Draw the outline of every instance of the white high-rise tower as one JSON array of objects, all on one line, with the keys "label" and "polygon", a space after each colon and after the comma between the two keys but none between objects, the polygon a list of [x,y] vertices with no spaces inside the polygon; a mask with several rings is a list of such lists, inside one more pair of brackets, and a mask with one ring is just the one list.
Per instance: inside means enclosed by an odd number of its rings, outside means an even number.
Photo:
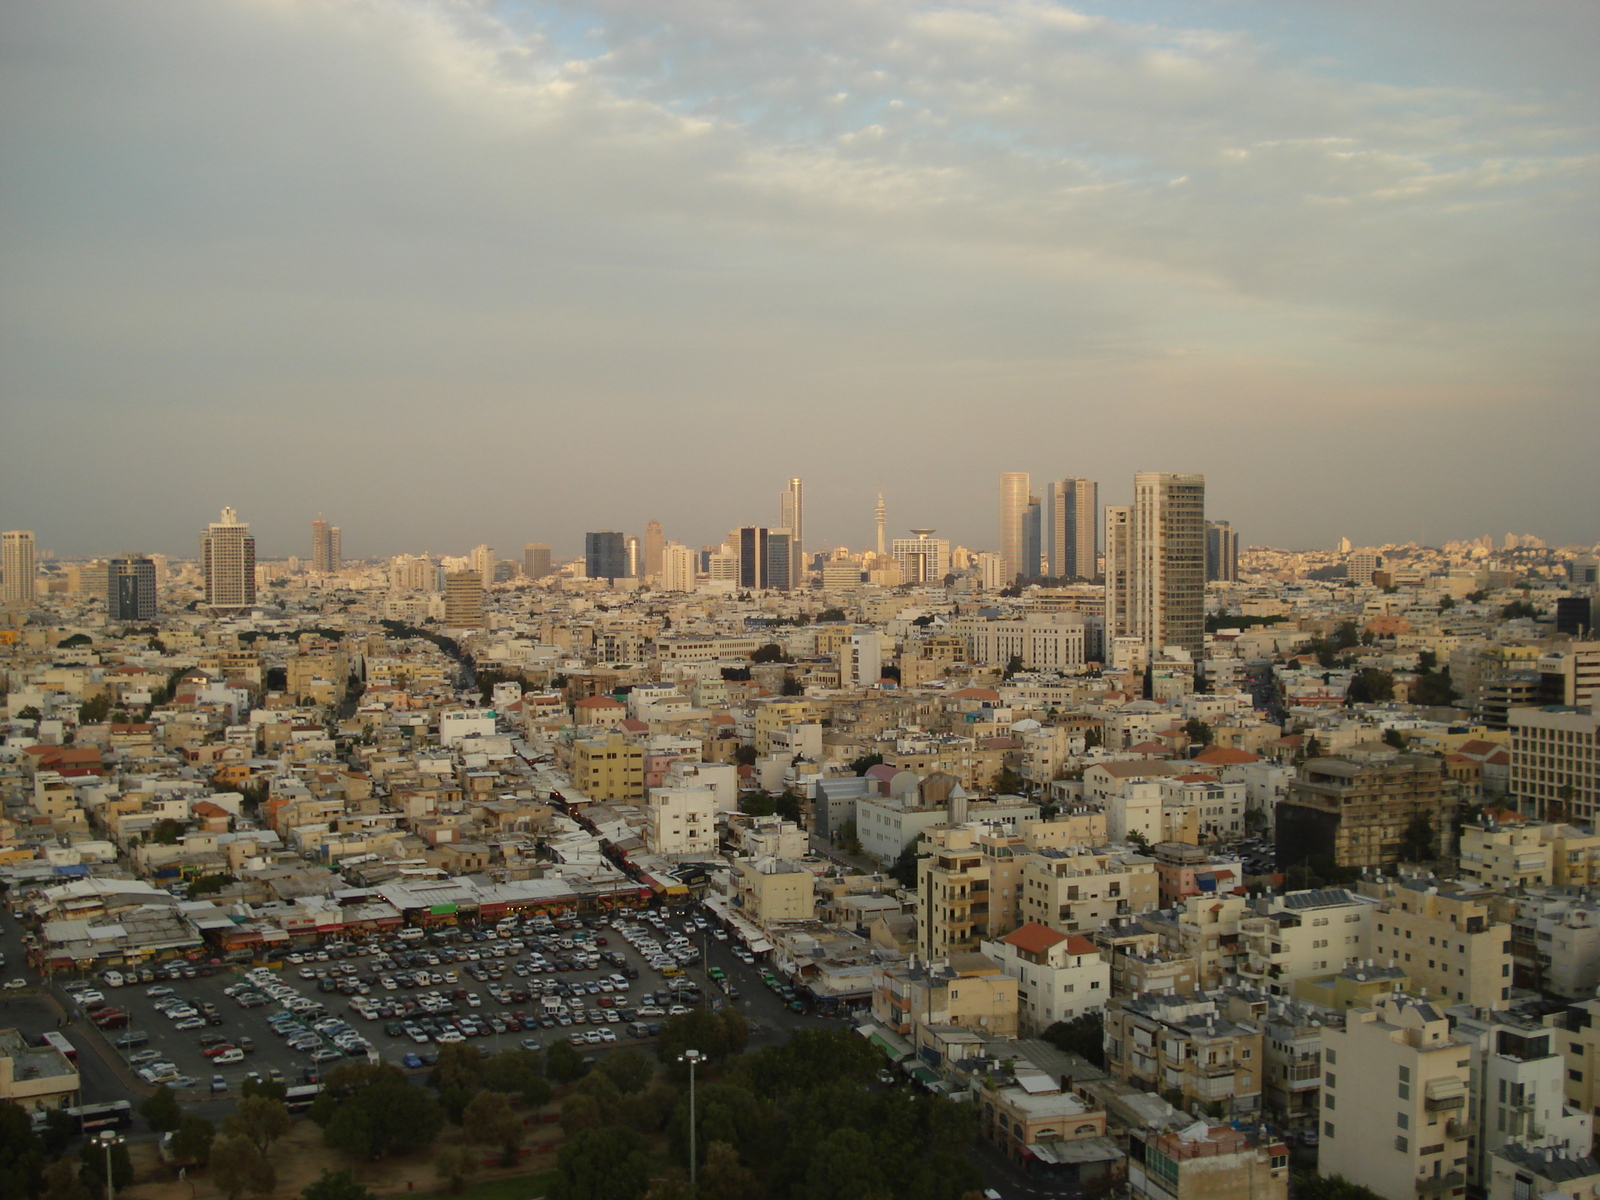
[{"label": "white high-rise tower", "polygon": [[256,601],[255,543],[247,524],[239,522],[235,509],[224,507],[219,522],[210,524],[201,537],[201,563],[205,581],[205,603],[213,613],[234,612],[251,607]]}]

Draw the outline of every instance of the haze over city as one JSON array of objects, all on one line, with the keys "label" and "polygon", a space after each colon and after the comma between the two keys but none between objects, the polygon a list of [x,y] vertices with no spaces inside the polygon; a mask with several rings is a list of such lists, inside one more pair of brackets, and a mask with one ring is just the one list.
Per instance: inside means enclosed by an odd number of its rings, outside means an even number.
[{"label": "haze over city", "polygon": [[190,557],[199,528],[230,504],[251,522],[266,557],[303,553],[308,520],[332,513],[351,558],[542,541],[575,556],[587,529],[641,530],[650,518],[694,546],[746,524],[773,524],[784,478],[808,480],[808,546],[868,545],[880,486],[895,536],[920,525],[967,546],[994,549],[994,479],[1003,470],[1104,480],[1104,503],[1127,503],[1134,470],[1204,472],[1209,516],[1230,520],[1249,544],[1325,547],[1533,532],[1557,545],[1596,538],[1594,6],[1586,4],[1030,4],[481,4],[208,0],[203,3],[8,5],[0,12],[4,346],[0,376],[11,439],[0,487],[0,526],[35,530],[40,548],[79,557],[135,548]]}]

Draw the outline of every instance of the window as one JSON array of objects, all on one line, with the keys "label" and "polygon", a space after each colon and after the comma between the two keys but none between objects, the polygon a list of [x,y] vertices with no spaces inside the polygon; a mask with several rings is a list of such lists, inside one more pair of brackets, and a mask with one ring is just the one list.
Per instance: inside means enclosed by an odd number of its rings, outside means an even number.
[{"label": "window", "polygon": [[1329,1064],[1336,1064],[1336,1051],[1332,1049],[1325,1049],[1324,1054],[1325,1061]]},{"label": "window", "polygon": [[1330,1094],[1322,1096],[1322,1107],[1326,1110],[1332,1110],[1336,1107],[1335,1102],[1335,1097]]},{"label": "window", "polygon": [[1403,1112],[1397,1114],[1397,1126],[1402,1129],[1409,1129],[1409,1115]]},{"label": "window", "polygon": [[1402,1100],[1408,1100],[1410,1097],[1410,1089],[1408,1084],[1403,1083],[1398,1085],[1398,1098]]},{"label": "window", "polygon": [[1335,1125],[1331,1122],[1324,1122],[1323,1131],[1323,1136],[1330,1138],[1335,1137]]},{"label": "window", "polygon": [[1401,1136],[1395,1137],[1395,1150],[1402,1152],[1407,1152],[1408,1148],[1408,1138]]},{"label": "window", "polygon": [[1409,1082],[1411,1078],[1411,1072],[1409,1067],[1402,1065],[1398,1067],[1398,1077],[1403,1082]]},{"label": "window", "polygon": [[1569,1070],[1567,1074],[1570,1080],[1581,1083],[1583,1080],[1583,1072],[1576,1070]]}]

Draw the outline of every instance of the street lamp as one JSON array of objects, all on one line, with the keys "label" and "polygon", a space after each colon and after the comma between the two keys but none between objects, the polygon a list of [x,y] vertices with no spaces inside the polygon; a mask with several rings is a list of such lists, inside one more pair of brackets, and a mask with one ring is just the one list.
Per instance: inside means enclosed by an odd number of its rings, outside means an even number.
[{"label": "street lamp", "polygon": [[112,1161],[112,1149],[124,1141],[115,1131],[108,1129],[100,1132],[98,1139],[105,1152],[106,1176],[106,1200],[114,1200],[114,1179]]},{"label": "street lamp", "polygon": [[689,1167],[691,1192],[695,1191],[697,1178],[697,1150],[695,1076],[696,1065],[704,1059],[700,1051],[693,1049],[686,1049],[678,1060],[688,1064],[690,1085],[689,1092]]}]

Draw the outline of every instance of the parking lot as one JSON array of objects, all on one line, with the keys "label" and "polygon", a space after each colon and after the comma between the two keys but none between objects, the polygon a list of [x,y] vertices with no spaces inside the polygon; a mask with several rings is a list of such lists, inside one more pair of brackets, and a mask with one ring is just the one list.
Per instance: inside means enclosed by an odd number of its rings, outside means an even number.
[{"label": "parking lot", "polygon": [[648,1039],[663,1019],[702,999],[705,981],[699,951],[679,932],[675,959],[667,947],[669,934],[646,923],[618,920],[640,945],[632,945],[611,923],[538,920],[368,943],[336,944],[288,956],[271,966],[218,968],[209,975],[197,964],[150,964],[129,982],[108,971],[68,986],[86,1019],[112,1010],[123,1015],[95,1022],[146,1081],[201,1091],[234,1092],[250,1073],[300,1084],[344,1060],[365,1060],[372,1055],[414,1071],[430,1065],[440,1043],[476,1040],[487,1052],[522,1045],[544,1049],[560,1037],[594,1047]]}]

